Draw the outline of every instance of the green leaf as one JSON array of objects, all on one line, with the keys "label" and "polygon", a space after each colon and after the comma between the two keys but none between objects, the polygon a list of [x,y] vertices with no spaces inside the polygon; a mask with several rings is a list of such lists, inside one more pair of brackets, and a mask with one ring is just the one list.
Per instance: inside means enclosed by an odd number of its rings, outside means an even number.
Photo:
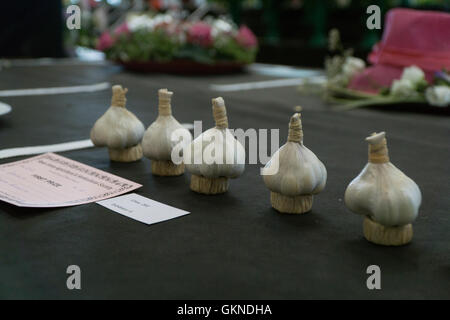
[{"label": "green leaf", "polygon": [[390,97],[378,97],[376,98],[368,99],[352,102],[339,106],[334,107],[334,110],[343,111],[351,110],[352,109],[370,106],[381,106],[404,103],[426,103],[426,99],[422,98],[412,98],[406,99]]}]

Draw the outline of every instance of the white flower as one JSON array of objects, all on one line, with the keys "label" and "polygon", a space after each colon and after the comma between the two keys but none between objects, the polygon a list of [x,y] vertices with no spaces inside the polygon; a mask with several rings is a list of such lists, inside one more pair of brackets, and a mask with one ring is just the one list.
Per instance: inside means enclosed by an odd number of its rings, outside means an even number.
[{"label": "white flower", "polygon": [[392,85],[391,88],[391,95],[399,97],[408,97],[416,95],[415,87],[413,83],[410,80],[406,79],[402,79],[398,80],[394,80]]},{"label": "white flower", "polygon": [[349,81],[349,78],[346,76],[342,74],[339,74],[333,77],[329,80],[329,84],[334,85],[332,86],[342,87],[346,87]]},{"label": "white flower", "polygon": [[153,17],[143,14],[145,15],[135,15],[130,17],[127,22],[128,26],[128,27],[131,31],[135,31],[141,29],[145,29],[150,31],[154,29],[155,27],[156,26],[165,23],[169,24],[173,21],[173,17],[171,15],[167,14],[159,14]]},{"label": "white flower", "polygon": [[149,30],[153,29],[154,24],[152,20],[149,16],[145,15],[134,15],[129,18],[127,22],[129,30],[131,31],[135,31],[141,29],[149,29]]},{"label": "white flower", "polygon": [[425,80],[425,75],[423,71],[419,68],[416,66],[409,66],[411,67],[404,68],[401,78],[403,80],[407,80],[411,81],[414,86],[416,85],[423,80]]},{"label": "white flower", "polygon": [[349,79],[351,78],[356,74],[364,70],[365,66],[365,62],[361,59],[354,57],[347,57],[342,68],[344,75],[348,77]]},{"label": "white flower", "polygon": [[232,31],[233,30],[233,26],[227,21],[219,18],[214,20],[211,25],[212,29],[211,28],[211,33],[214,38],[224,33],[228,33]]},{"label": "white flower", "polygon": [[430,105],[441,107],[445,107],[450,105],[450,87],[442,85],[441,86],[437,86],[429,87],[426,91],[425,95],[427,100]]},{"label": "white flower", "polygon": [[174,19],[172,15],[168,14],[159,14],[155,16],[154,15],[153,21],[154,19],[154,24],[157,25],[164,23],[168,24],[172,23]]}]

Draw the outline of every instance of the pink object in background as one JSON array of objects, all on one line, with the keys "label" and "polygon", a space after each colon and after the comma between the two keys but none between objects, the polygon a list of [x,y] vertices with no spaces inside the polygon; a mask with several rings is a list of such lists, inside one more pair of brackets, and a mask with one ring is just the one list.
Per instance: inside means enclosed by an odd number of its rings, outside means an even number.
[{"label": "pink object in background", "polygon": [[390,87],[393,81],[400,78],[403,68],[413,65],[420,67],[426,74],[427,81],[431,81],[433,73],[444,68],[450,69],[450,14],[442,12],[397,8],[389,11],[386,16],[385,26],[381,42],[375,45],[367,60],[374,65],[357,74],[351,81],[348,88],[372,93],[376,93],[383,87]]},{"label": "pink object in background", "polygon": [[98,40],[96,47],[97,50],[103,51],[109,48],[114,44],[114,40],[111,36],[108,31],[104,31],[106,32],[102,33]]},{"label": "pink object in background", "polygon": [[114,34],[118,36],[123,34],[127,35],[130,34],[130,31],[127,23],[125,22],[124,22],[118,26],[114,31]]},{"label": "pink object in background", "polygon": [[247,26],[243,25],[244,26],[241,26],[238,33],[236,37],[237,42],[241,45],[248,48],[256,47],[258,43],[256,36],[253,33]]},{"label": "pink object in background", "polygon": [[22,207],[62,207],[94,202],[114,197],[136,189],[142,185],[58,155],[53,153],[49,153],[15,162],[0,165],[0,200]]},{"label": "pink object in background", "polygon": [[195,23],[189,27],[188,34],[188,41],[192,43],[197,44],[204,47],[208,47],[212,45],[213,41],[211,33],[211,27],[209,24],[202,22],[197,22]]}]

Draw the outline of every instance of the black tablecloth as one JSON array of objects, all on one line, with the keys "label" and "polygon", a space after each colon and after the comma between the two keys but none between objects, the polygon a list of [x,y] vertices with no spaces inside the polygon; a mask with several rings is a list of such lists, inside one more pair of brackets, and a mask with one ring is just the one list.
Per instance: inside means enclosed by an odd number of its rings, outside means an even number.
[{"label": "black tablecloth", "polygon": [[[157,89],[166,87],[173,91],[173,113],[180,122],[203,121],[203,129],[213,126],[210,98],[222,95],[226,102],[231,128],[280,128],[280,145],[285,142],[288,122],[295,105],[303,106],[304,143],[326,164],[328,172],[327,188],[315,198],[312,212],[299,216],[279,214],[271,208],[269,194],[259,174],[261,165],[247,165],[243,176],[232,181],[226,195],[206,196],[189,191],[189,173],[179,177],[164,178],[151,176],[149,159],[130,164],[110,163],[106,149],[90,149],[61,153],[67,157],[143,184],[136,193],[191,212],[188,216],[149,226],[124,217],[96,204],[54,209],[25,209],[0,203],[0,298],[141,298],[224,299],[383,298],[450,298],[449,138],[449,120],[445,115],[401,110],[392,111],[369,109],[340,112],[331,111],[318,97],[303,97],[292,87],[222,93],[211,91],[210,85],[273,79],[266,76],[251,74],[199,77],[132,74],[110,65],[55,66],[13,67],[0,71],[1,89],[66,86],[108,81],[128,87],[128,107],[148,126],[157,116]],[[410,245],[394,248],[377,246],[366,241],[362,235],[362,218],[348,211],[342,202],[345,188],[367,163],[367,144],[363,139],[373,131],[387,131],[391,161],[420,185],[423,196],[419,217],[414,224],[414,239]],[[0,117],[0,148],[51,144],[86,139],[94,122],[109,107],[111,92],[106,90],[90,93],[0,98],[14,108],[10,114]],[[73,264],[80,266],[82,289],[69,291],[66,287],[66,267]],[[368,290],[366,268],[373,263],[381,268],[381,290]],[[0,160],[5,163],[24,157]]]}]

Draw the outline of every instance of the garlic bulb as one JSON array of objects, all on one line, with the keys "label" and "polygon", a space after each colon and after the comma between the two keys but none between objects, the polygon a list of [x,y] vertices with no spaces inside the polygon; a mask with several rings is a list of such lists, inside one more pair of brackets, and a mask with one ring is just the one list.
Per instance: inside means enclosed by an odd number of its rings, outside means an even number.
[{"label": "garlic bulb", "polygon": [[113,95],[111,105],[104,115],[97,120],[91,131],[90,137],[95,146],[102,147],[107,145],[111,161],[127,162],[135,161],[142,158],[142,151],[141,142],[145,128],[139,119],[132,113],[125,108],[126,102],[125,95],[128,89],[124,89],[119,84],[112,87]]},{"label": "garlic bulb", "polygon": [[213,107],[213,115],[217,126],[204,132],[195,139],[184,151],[184,160],[187,170],[192,173],[190,188],[194,191],[206,194],[215,194],[227,192],[228,186],[228,179],[237,177],[241,175],[245,168],[245,150],[239,141],[238,142],[228,128],[228,122],[225,104],[223,98],[212,99]]},{"label": "garlic bulb", "polygon": [[302,125],[299,112],[290,118],[288,140],[272,157],[266,165],[262,172],[265,185],[271,190],[271,201],[273,208],[284,213],[304,213],[310,211],[312,207],[313,195],[321,192],[325,187],[327,176],[326,168],[313,152],[303,145],[303,136]]},{"label": "garlic bulb", "polygon": [[421,193],[416,183],[393,165],[389,160],[388,151],[384,132],[373,134],[365,139],[369,144],[369,161],[362,171],[348,186],[345,193],[345,203],[348,208],[355,213],[366,216],[363,227],[365,237],[372,242],[384,245],[401,245],[410,242],[412,238],[412,222],[416,219],[421,201]]},{"label": "garlic bulb", "polygon": [[152,160],[151,164],[152,168],[152,173],[156,175],[167,176],[174,176],[184,174],[184,163],[176,164],[172,162],[172,150],[178,141],[174,140],[172,135],[176,130],[180,130],[177,134],[184,137],[182,143],[187,144],[191,142],[192,136],[190,132],[186,129],[172,116],[171,99],[173,92],[171,92],[166,89],[160,89],[158,92],[159,99],[158,116],[155,122],[151,124],[144,134],[142,145],[144,156]]}]

